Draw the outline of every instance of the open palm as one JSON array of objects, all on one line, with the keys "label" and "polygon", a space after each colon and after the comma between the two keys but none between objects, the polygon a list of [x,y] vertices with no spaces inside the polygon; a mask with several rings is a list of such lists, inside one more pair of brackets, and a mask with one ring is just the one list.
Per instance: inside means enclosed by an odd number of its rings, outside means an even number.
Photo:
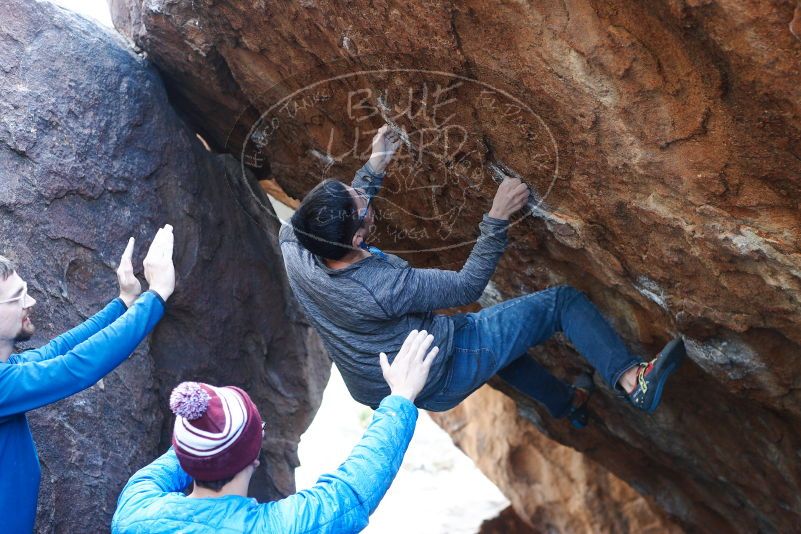
[{"label": "open palm", "polygon": [[142,289],[140,281],[135,276],[132,264],[132,256],[134,248],[135,238],[131,237],[123,253],[118,267],[116,272],[120,288],[120,297],[125,303],[129,308],[140,294]]}]

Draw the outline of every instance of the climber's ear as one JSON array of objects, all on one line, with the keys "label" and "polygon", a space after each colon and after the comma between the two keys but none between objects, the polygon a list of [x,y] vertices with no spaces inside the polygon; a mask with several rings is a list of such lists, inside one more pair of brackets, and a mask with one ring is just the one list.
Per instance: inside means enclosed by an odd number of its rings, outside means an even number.
[{"label": "climber's ear", "polygon": [[361,248],[362,243],[365,241],[367,230],[366,228],[362,227],[353,236],[351,245],[355,248]]}]

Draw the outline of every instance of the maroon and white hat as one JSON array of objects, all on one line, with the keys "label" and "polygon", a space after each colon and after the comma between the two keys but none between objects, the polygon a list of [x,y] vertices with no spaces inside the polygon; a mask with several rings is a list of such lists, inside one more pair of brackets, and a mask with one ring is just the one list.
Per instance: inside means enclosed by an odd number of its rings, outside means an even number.
[{"label": "maroon and white hat", "polygon": [[257,408],[245,391],[233,386],[218,387],[196,382],[183,382],[172,391],[170,398],[170,408],[176,416],[172,441],[175,452],[182,467],[193,478],[203,481],[216,481],[234,476],[257,458],[262,445],[262,420]]}]

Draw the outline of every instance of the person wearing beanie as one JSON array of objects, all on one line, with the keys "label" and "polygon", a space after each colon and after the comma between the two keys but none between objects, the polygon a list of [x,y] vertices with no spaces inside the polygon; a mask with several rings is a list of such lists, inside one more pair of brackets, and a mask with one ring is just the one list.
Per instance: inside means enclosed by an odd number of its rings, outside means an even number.
[{"label": "person wearing beanie", "polygon": [[204,493],[203,488],[215,490],[221,481],[228,481],[258,460],[263,436],[263,423],[258,410],[245,391],[232,386],[218,388],[207,384],[184,382],[171,393],[170,406],[176,417],[172,441],[174,450],[181,466],[187,474],[197,481],[197,493]]},{"label": "person wearing beanie", "polygon": [[175,533],[194,534],[241,533],[348,533],[361,531],[385,494],[397,473],[415,429],[418,411],[413,402],[424,385],[439,348],[431,346],[434,338],[426,332],[412,330],[391,365],[385,352],[377,357],[391,392],[379,405],[367,430],[346,461],[334,472],[321,476],[316,485],[281,500],[261,504],[247,496],[249,482],[259,465],[258,457],[264,432],[262,418],[247,393],[236,387],[217,387],[202,383],[184,382],[173,390],[169,404],[176,416],[171,447],[165,454],[133,475],[120,494],[111,529],[113,534]]},{"label": "person wearing beanie", "polygon": [[41,348],[13,354],[15,344],[31,339],[36,330],[29,314],[37,301],[29,295],[27,283],[17,273],[15,264],[0,255],[0,517],[2,521],[2,533],[31,533],[34,529],[41,472],[35,444],[27,422],[26,412],[53,403],[90,387],[126,360],[162,318],[166,301],[174,291],[173,240],[172,227],[167,225],[157,232],[144,261],[145,277],[150,285],[150,290],[141,295],[141,286],[134,273],[132,263],[134,239],[130,239],[121,259],[117,274],[121,293],[103,309],[80,325],[54,339]]}]

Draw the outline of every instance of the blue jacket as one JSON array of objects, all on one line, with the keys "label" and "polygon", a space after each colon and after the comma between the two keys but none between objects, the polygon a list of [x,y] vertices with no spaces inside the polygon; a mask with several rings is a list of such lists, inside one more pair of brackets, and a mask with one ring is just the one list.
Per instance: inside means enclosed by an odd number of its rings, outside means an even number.
[{"label": "blue jacket", "polygon": [[229,534],[246,532],[279,534],[324,533],[357,533],[367,526],[369,517],[385,494],[396,475],[414,431],[417,419],[417,408],[404,397],[389,396],[382,401],[364,435],[347,460],[332,474],[323,475],[315,486],[278,501],[260,504],[255,499],[237,496],[226,496],[215,498],[188,498],[181,492],[192,480],[182,469],[174,452],[170,450],[151,464],[134,474],[121,493],[112,524],[112,534],[177,533]]},{"label": "blue jacket", "polygon": [[79,326],[58,337],[42,348],[12,355],[6,363],[0,363],[0,522],[2,533],[27,534],[33,532],[40,479],[40,468],[36,448],[24,413],[57,401],[88,388],[124,361],[160,320],[164,311],[163,301],[156,293],[148,292],[140,297],[127,313],[125,305],[120,299],[115,299],[102,310]]}]

